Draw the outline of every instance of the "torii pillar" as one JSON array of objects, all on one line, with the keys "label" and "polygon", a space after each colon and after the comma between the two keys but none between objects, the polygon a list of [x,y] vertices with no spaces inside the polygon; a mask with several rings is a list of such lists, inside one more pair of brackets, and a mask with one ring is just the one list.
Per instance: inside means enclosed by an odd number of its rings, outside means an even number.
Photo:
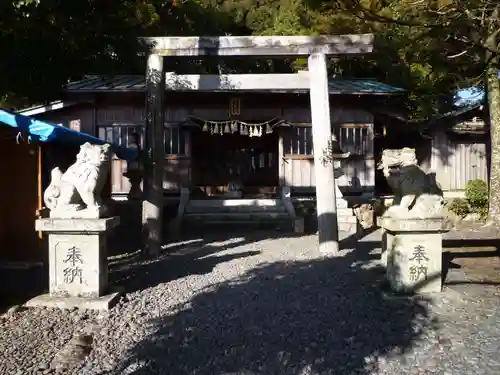
[{"label": "torii pillar", "polygon": [[334,170],[332,162],[325,162],[322,157],[327,149],[332,138],[329,97],[327,66],[325,54],[316,53],[310,55],[308,59],[308,68],[310,83],[310,90],[311,112],[313,144],[315,178],[316,184],[316,194],[319,246],[320,252],[329,253],[337,253],[339,249],[339,242],[336,197],[336,192],[337,188],[334,175]]},{"label": "torii pillar", "polygon": [[153,256],[158,256],[161,251],[161,247],[163,243],[163,185],[165,150],[164,139],[165,129],[164,121],[165,105],[164,101],[165,85],[165,75],[163,67],[163,57],[157,54],[150,54],[147,61],[146,82],[146,109],[145,142],[144,153],[145,151],[143,186],[144,195],[143,204],[142,219],[144,240],[148,253]]},{"label": "torii pillar", "polygon": [[313,125],[313,136],[316,182],[317,207],[319,228],[319,249],[323,252],[336,252],[338,248],[338,234],[336,208],[335,183],[333,165],[321,163],[320,159],[331,137],[330,110],[328,96],[328,80],[326,66],[326,55],[357,55],[371,53],[373,49],[374,34],[359,34],[357,35],[322,36],[235,36],[213,37],[163,37],[143,38],[150,47],[146,76],[147,86],[146,113],[146,143],[145,150],[146,156],[144,182],[145,197],[143,207],[143,222],[148,252],[152,255],[157,255],[161,252],[163,224],[163,198],[164,152],[165,74],[163,67],[163,57],[172,56],[213,56],[228,57],[232,56],[289,57],[309,56],[309,71],[311,83],[311,113]]}]

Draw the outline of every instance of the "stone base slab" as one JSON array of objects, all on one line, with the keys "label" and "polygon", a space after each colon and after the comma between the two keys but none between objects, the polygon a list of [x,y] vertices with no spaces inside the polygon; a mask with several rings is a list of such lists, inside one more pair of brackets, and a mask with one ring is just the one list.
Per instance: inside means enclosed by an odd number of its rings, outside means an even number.
[{"label": "stone base slab", "polygon": [[443,218],[414,219],[412,218],[404,219],[388,217],[381,217],[381,227],[390,232],[410,232],[425,233],[430,232],[443,233],[452,229],[452,224],[450,221]]},{"label": "stone base slab", "polygon": [[387,217],[382,220],[383,231],[381,262],[386,268],[388,280],[393,291],[397,293],[428,293],[441,292],[442,288],[442,234],[448,230],[450,224],[445,218],[413,219],[398,219]]},{"label": "stone base slab", "polygon": [[118,301],[122,293],[121,291],[115,291],[101,297],[93,298],[71,297],[64,297],[52,296],[49,294],[44,294],[33,298],[25,303],[25,307],[41,307],[65,309],[74,309],[72,308],[95,310],[110,310]]},{"label": "stone base slab", "polygon": [[108,215],[109,210],[104,205],[100,207],[96,207],[81,209],[75,209],[67,208],[59,210],[51,210],[49,214],[49,218],[74,219],[96,219],[103,218]]},{"label": "stone base slab", "polygon": [[98,219],[72,219],[50,218],[38,219],[35,223],[35,227],[36,231],[49,232],[59,232],[80,233],[82,234],[90,232],[105,232],[118,226],[120,222],[120,217],[115,216],[113,217]]}]

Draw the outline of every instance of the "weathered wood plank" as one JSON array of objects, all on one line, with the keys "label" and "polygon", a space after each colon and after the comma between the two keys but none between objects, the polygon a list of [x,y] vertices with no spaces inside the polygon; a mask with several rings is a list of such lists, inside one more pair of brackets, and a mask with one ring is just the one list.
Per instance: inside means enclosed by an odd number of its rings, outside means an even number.
[{"label": "weathered wood plank", "polygon": [[327,55],[363,54],[371,53],[373,49],[374,34],[353,34],[351,35],[341,35],[333,36],[329,35],[313,36],[231,36],[209,37],[155,37],[141,38],[150,48],[150,53],[162,56],[281,56],[305,56],[315,53],[321,53]]},{"label": "weathered wood plank", "polygon": [[[375,161],[372,159],[361,159],[357,160],[350,159],[341,161],[341,166],[335,173],[337,186],[352,192],[360,192],[374,189],[375,181]],[[315,184],[314,162],[310,159],[300,158],[290,155],[285,155],[283,162],[283,179],[284,185],[289,186],[294,190],[297,189],[305,190],[309,188],[312,192],[315,188]]]},{"label": "weathered wood plank", "polygon": [[480,179],[488,181],[487,154],[487,147],[485,141],[475,141],[471,139],[450,139],[446,132],[440,131],[433,133],[432,148],[429,173],[434,173],[436,180],[444,191],[464,190],[469,180]]}]

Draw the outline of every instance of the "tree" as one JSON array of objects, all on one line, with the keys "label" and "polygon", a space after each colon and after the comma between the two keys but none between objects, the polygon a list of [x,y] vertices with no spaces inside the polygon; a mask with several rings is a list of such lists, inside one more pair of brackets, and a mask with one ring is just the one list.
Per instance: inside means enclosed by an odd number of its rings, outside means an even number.
[{"label": "tree", "polygon": [[138,14],[137,7],[130,5],[134,2],[119,0],[101,0],[70,2],[63,2],[55,0],[43,0],[38,3],[34,1],[29,2],[1,3],[0,10],[2,16],[0,20],[0,46],[2,53],[0,68],[4,74],[0,84],[0,92],[15,108],[31,101],[40,102],[52,99],[59,94],[60,87],[71,79],[79,78],[84,74],[127,71],[133,70],[138,56],[139,46],[137,37],[140,32],[142,14]]},{"label": "tree", "polygon": [[[144,73],[144,47],[139,42],[139,37],[165,35],[222,35],[226,33],[251,34],[249,30],[233,16],[241,10],[227,2],[220,4],[203,0],[183,1],[137,0],[83,0],[75,2],[63,2],[59,0],[15,0],[0,3],[0,46],[2,53],[0,68],[4,75],[0,83],[0,102],[7,106],[15,108],[51,100],[59,96],[61,86],[71,80],[79,79],[85,74],[101,74],[106,75]],[[169,59],[167,63],[175,66],[176,62]],[[199,62],[193,61],[191,66],[200,66]]]},{"label": "tree", "polygon": [[433,69],[441,67],[442,71],[452,78],[453,86],[448,86],[448,92],[453,88],[473,85],[485,87],[489,117],[491,144],[490,193],[488,218],[490,222],[500,223],[500,84],[499,80],[500,28],[500,3],[487,0],[346,0],[334,2],[319,2],[325,5],[340,7],[346,12],[360,19],[401,27],[417,32],[413,40],[423,42],[425,47],[421,52],[425,61],[429,62]]}]

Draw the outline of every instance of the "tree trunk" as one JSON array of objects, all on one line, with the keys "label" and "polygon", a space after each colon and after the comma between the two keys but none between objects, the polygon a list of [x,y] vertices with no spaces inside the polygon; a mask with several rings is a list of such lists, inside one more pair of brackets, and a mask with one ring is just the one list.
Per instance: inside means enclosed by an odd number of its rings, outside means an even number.
[{"label": "tree trunk", "polygon": [[486,81],[486,93],[487,97],[490,127],[491,151],[490,172],[489,181],[489,204],[488,221],[495,223],[500,223],[500,83],[498,75],[498,70],[493,61],[488,67]]}]

